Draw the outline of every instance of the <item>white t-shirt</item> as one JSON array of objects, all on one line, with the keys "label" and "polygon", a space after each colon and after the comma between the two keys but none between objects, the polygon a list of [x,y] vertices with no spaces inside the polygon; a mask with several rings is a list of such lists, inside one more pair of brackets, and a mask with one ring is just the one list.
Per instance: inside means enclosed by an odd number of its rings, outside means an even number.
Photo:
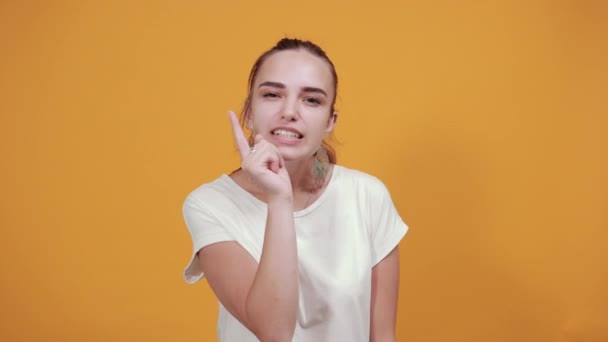
[{"label": "white t-shirt", "polygon": [[[397,213],[388,191],[380,180],[362,172],[335,165],[327,187],[317,200],[305,209],[294,212],[299,268],[299,302],[296,327],[293,340],[297,342],[346,341],[352,342],[369,341],[370,327],[371,269],[393,250],[409,229]],[[259,263],[262,250],[267,211],[266,204],[243,189],[228,176],[224,174],[213,182],[202,185],[191,193],[185,201],[183,208],[184,217],[193,241],[193,255],[184,273],[187,283],[194,283],[203,277],[196,254],[203,247],[221,241],[236,241]],[[259,341],[256,337],[219,303],[218,337],[220,342],[240,342]]]}]

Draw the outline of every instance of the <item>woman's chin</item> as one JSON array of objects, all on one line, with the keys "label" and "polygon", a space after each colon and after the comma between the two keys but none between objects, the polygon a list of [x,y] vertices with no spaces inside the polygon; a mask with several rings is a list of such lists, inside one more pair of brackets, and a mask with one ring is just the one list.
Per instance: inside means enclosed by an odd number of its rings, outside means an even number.
[{"label": "woman's chin", "polygon": [[286,163],[292,163],[305,162],[312,158],[312,156],[308,156],[307,154],[297,153],[292,152],[294,151],[283,151],[279,150],[283,159]]}]

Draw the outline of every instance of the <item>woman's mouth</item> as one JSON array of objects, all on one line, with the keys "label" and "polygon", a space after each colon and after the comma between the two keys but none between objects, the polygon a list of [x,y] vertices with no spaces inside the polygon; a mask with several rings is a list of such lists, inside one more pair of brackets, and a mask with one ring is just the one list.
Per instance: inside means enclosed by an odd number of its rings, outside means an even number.
[{"label": "woman's mouth", "polygon": [[282,129],[276,129],[271,132],[271,134],[281,137],[288,138],[297,139],[301,139],[302,137],[302,135],[296,132],[290,130]]}]

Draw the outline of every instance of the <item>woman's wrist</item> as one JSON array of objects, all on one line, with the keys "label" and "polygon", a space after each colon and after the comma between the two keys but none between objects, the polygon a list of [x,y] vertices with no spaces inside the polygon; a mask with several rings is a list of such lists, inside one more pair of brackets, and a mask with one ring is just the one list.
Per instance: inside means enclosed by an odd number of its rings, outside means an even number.
[{"label": "woman's wrist", "polygon": [[280,195],[274,196],[268,199],[267,205],[269,209],[283,209],[293,211],[293,196],[290,194],[286,195]]}]

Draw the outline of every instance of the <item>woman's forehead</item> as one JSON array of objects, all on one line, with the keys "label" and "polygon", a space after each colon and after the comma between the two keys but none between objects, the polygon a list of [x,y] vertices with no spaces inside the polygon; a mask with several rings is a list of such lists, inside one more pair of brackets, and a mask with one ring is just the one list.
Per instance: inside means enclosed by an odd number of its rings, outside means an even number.
[{"label": "woman's forehead", "polygon": [[290,86],[306,87],[308,86],[321,87],[332,93],[333,78],[329,64],[324,60],[304,50],[289,50],[277,52],[269,56],[261,66],[256,77],[256,86],[264,82],[278,82]]}]

